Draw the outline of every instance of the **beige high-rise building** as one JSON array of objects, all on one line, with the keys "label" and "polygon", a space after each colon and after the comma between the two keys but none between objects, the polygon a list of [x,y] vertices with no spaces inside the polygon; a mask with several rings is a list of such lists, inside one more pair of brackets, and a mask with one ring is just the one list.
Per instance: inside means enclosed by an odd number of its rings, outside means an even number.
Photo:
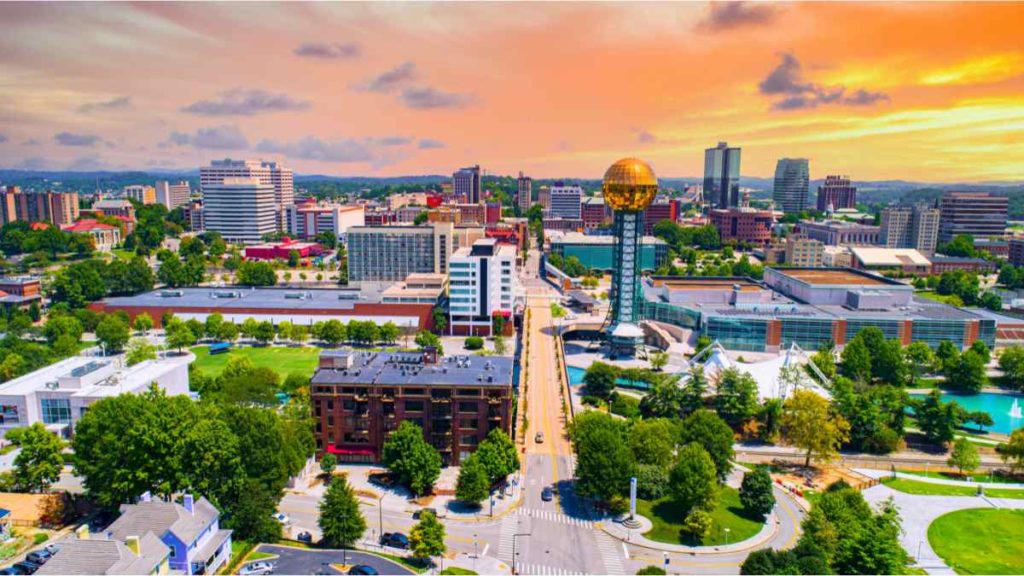
[{"label": "beige high-rise building", "polygon": [[819,267],[823,266],[824,251],[824,244],[817,240],[812,239],[800,234],[791,234],[786,238],[785,253],[785,262],[787,266],[800,267]]},{"label": "beige high-rise building", "polygon": [[934,254],[938,241],[940,222],[940,211],[923,204],[918,204],[911,206],[895,206],[884,209],[881,215],[879,242],[884,246],[892,248],[913,248],[927,255]]},{"label": "beige high-rise building", "polygon": [[225,179],[240,178],[257,178],[260,184],[272,186],[274,191],[274,203],[276,207],[276,227],[279,232],[287,229],[285,206],[294,205],[294,180],[292,170],[276,162],[257,160],[238,160],[226,159],[212,161],[210,166],[200,167],[200,189],[204,192],[207,187],[224,183]]},{"label": "beige high-rise building", "polygon": [[163,204],[170,210],[189,203],[191,199],[191,190],[188,181],[183,181],[173,184],[167,181],[160,181],[156,183],[156,202]]},{"label": "beige high-rise building", "polygon": [[517,183],[518,184],[516,201],[522,212],[525,213],[532,205],[532,178],[528,176],[524,176],[520,171]]},{"label": "beige high-rise building", "polygon": [[127,199],[134,200],[144,205],[149,205],[157,202],[157,192],[155,187],[143,185],[130,185],[123,188],[124,194]]}]

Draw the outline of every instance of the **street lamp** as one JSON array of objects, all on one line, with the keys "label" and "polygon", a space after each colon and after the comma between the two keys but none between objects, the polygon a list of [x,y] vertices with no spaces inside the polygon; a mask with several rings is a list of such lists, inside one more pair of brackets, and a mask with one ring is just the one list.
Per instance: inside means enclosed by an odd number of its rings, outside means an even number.
[{"label": "street lamp", "polygon": [[516,569],[515,571],[516,563],[516,554],[517,556],[516,547],[516,538],[522,536],[531,536],[532,532],[530,533],[519,533],[513,534],[512,539],[513,544],[512,565],[512,575],[516,574]]},{"label": "street lamp", "polygon": [[385,495],[381,493],[381,495],[378,499],[379,524],[379,533],[380,537],[383,537],[382,518],[382,501]]},{"label": "street lamp", "polygon": [[731,530],[730,528],[726,527],[724,528],[725,536],[725,541],[726,539],[725,545],[728,546],[729,544],[729,534]]},{"label": "street lamp", "polygon": [[473,569],[475,573],[476,567],[478,555],[477,548],[477,534],[474,532],[473,537],[474,554],[473,557]]}]

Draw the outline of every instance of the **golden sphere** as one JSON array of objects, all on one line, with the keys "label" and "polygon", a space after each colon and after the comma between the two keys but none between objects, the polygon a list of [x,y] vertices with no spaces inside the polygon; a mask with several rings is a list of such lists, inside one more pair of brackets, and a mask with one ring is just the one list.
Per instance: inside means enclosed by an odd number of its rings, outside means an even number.
[{"label": "golden sphere", "polygon": [[604,176],[603,185],[603,194],[606,203],[615,211],[642,211],[653,201],[658,191],[658,182],[653,170],[646,162],[636,158],[625,158],[616,162],[608,168]]}]

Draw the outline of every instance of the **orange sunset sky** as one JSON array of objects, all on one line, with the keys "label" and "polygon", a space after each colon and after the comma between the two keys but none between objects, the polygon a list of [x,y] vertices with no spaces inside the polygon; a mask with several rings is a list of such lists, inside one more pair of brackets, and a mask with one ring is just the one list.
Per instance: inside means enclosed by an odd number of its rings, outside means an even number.
[{"label": "orange sunset sky", "polygon": [[779,157],[810,157],[812,179],[839,172],[860,179],[943,181],[1021,180],[1024,164],[1024,3],[630,3],[147,3],[3,3],[0,12],[0,167],[39,169],[117,169],[194,168],[217,157],[279,158],[301,173],[377,176],[450,173],[459,166],[478,163],[492,173],[513,174],[521,170],[536,177],[600,177],[605,167],[624,154],[648,158],[662,177],[701,175],[704,149],[722,140],[743,147],[743,175],[770,176]]}]

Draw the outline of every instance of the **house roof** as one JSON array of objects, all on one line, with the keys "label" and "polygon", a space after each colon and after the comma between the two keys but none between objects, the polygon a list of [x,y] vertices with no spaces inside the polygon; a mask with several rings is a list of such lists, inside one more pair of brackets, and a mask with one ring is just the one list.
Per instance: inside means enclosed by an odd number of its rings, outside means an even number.
[{"label": "house roof", "polygon": [[153,501],[122,505],[121,510],[122,514],[108,529],[114,538],[123,540],[129,536],[145,534],[151,532],[159,536],[171,532],[185,543],[190,543],[215,519],[219,516],[219,511],[203,496],[194,502],[194,513],[189,512],[181,505],[173,502]]},{"label": "house roof", "polygon": [[137,557],[125,544],[118,540],[84,539],[67,538],[59,542],[59,551],[36,572],[41,575],[58,574],[79,575],[102,574],[150,574],[169,555],[170,549],[158,537],[151,533],[140,536],[140,553]]},{"label": "house roof", "polygon": [[101,223],[94,219],[83,219],[71,224],[62,226],[61,229],[67,232],[90,232],[94,230],[112,230],[116,228],[113,226]]}]

